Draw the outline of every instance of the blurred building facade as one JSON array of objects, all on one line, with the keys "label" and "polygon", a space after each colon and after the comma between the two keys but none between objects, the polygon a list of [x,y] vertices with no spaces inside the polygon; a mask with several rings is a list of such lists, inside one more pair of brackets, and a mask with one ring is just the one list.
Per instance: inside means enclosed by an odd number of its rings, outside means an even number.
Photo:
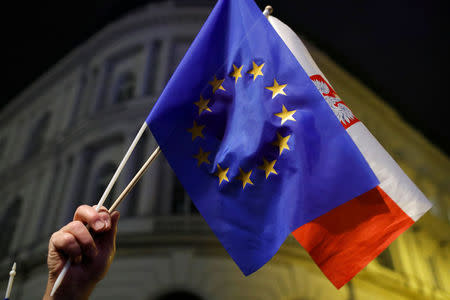
[{"label": "blurred building facade", "polygon": [[[211,7],[179,6],[173,2],[145,7],[110,25],[71,53],[28,88],[0,113],[0,226],[0,288],[6,288],[7,275],[13,260],[18,262],[17,275],[12,299],[39,299],[44,291],[47,277],[46,256],[49,235],[71,219],[76,207],[81,204],[96,204],[121,159],[167,81],[208,15]],[[434,208],[341,290],[335,289],[294,239],[289,238],[274,258],[259,271],[247,278],[242,275],[198,213],[162,156],[157,161],[119,208],[122,215],[119,227],[117,256],[108,274],[92,295],[92,299],[122,299],[126,297],[145,300],[180,299],[416,299],[450,299],[450,160],[407,124],[381,99],[312,45],[308,45],[316,61],[342,98],[379,140],[412,179],[434,204]],[[156,146],[151,134],[146,132],[109,198],[116,198]]]}]

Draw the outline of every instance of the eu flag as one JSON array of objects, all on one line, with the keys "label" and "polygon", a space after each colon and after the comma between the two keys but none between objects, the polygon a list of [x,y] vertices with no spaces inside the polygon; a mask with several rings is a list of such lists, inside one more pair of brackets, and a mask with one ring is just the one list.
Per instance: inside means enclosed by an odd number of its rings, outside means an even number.
[{"label": "eu flag", "polygon": [[315,218],[377,186],[378,181],[361,154],[300,65],[252,0],[220,0],[215,7],[161,95],[147,119],[147,123],[171,166],[198,209],[223,245],[245,275],[255,272],[273,256],[290,233]]}]

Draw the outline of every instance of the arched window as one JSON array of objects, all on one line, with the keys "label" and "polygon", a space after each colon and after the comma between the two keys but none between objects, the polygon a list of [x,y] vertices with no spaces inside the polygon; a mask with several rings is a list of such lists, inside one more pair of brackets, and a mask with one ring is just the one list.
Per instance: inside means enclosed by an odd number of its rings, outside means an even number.
[{"label": "arched window", "polygon": [[182,300],[180,299],[187,300],[203,300],[200,297],[190,292],[184,291],[175,291],[164,294],[156,299],[158,300]]},{"label": "arched window", "polygon": [[44,144],[46,135],[50,124],[51,115],[47,112],[40,118],[32,129],[29,136],[26,146],[24,154],[24,159],[28,158],[35,154],[39,153],[39,152]]},{"label": "arched window", "polygon": [[185,191],[182,185],[176,176],[174,174],[174,181],[172,195],[172,213],[176,215],[184,215],[197,214],[199,213],[197,209],[188,195]]},{"label": "arched window", "polygon": [[1,162],[6,152],[7,141],[5,137],[0,137],[0,160]]},{"label": "arched window", "polygon": [[129,100],[134,98],[136,95],[136,77],[134,73],[130,71],[126,71],[128,72],[123,72],[118,78],[116,85],[116,90],[114,100],[118,103],[125,102]]},{"label": "arched window", "polygon": [[[116,164],[113,162],[107,162],[101,166],[97,172],[93,188],[92,194],[91,204],[95,204],[99,201],[110,181],[113,176],[116,169]],[[113,186],[108,198],[111,199],[115,194],[115,187]],[[107,202],[105,202],[104,206],[109,207],[110,200]]]},{"label": "arched window", "polygon": [[14,198],[13,202],[10,205],[0,216],[0,227],[2,231],[0,235],[0,259],[8,254],[9,248],[9,244],[10,246],[15,232],[18,219],[19,219],[22,202],[22,198],[18,196]]}]

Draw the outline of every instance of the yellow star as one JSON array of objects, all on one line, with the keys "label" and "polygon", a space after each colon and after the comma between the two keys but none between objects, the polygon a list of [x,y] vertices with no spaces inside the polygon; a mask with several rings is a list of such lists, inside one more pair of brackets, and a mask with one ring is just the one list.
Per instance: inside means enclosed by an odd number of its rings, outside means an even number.
[{"label": "yellow star", "polygon": [[196,158],[198,161],[198,166],[199,166],[203,163],[210,164],[210,160],[209,162],[208,157],[211,152],[204,152],[202,148],[200,146],[199,151],[200,152],[192,157]]},{"label": "yellow star", "polygon": [[189,129],[186,130],[192,134],[192,141],[197,137],[205,138],[203,137],[202,131],[205,126],[206,125],[197,125],[196,121],[194,119],[193,123],[193,127]]},{"label": "yellow star", "polygon": [[279,94],[286,95],[284,91],[282,90],[288,85],[286,84],[279,85],[276,80],[275,78],[274,80],[274,85],[266,88],[267,89],[271,91],[272,91],[272,99]]},{"label": "yellow star", "polygon": [[245,172],[240,168],[239,167],[240,175],[236,178],[241,181],[242,181],[243,190],[247,184],[249,184],[253,185],[252,181],[250,179],[250,175],[251,177],[252,170],[248,171],[250,172]]},{"label": "yellow star", "polygon": [[213,88],[213,93],[214,93],[219,89],[224,90],[225,92],[225,90],[222,85],[222,84],[225,79],[220,80],[216,78],[215,74],[214,76],[214,80],[210,81],[209,83]]},{"label": "yellow star", "polygon": [[277,131],[277,140],[271,144],[279,147],[279,152],[280,156],[282,152],[284,149],[290,150],[290,149],[287,143],[291,136],[292,135],[289,135],[285,137],[282,137]]},{"label": "yellow star", "polygon": [[281,118],[281,125],[282,125],[287,121],[289,120],[296,121],[292,116],[295,114],[296,110],[288,111],[283,104],[282,108],[282,112],[275,114],[274,115],[280,118]]},{"label": "yellow star", "polygon": [[210,100],[211,99],[204,99],[201,94],[200,96],[200,100],[194,103],[199,109],[199,116],[204,110],[211,112],[211,109],[207,106]]},{"label": "yellow star", "polygon": [[238,79],[238,78],[242,77],[241,71],[243,67],[244,66],[242,66],[238,68],[233,64],[234,71],[230,73],[230,76],[235,78],[235,83],[237,83]]},{"label": "yellow star", "polygon": [[265,170],[266,180],[270,174],[273,173],[277,175],[277,173],[275,169],[273,168],[276,162],[276,160],[269,162],[265,159],[263,159],[263,165],[259,166],[259,169]]},{"label": "yellow star", "polygon": [[218,169],[215,174],[219,179],[219,185],[221,184],[223,180],[227,180],[225,181],[229,182],[229,180],[227,176],[227,171],[228,173],[229,168],[227,168],[224,170],[221,168],[219,164],[217,164],[217,169]]},{"label": "yellow star", "polygon": [[252,62],[253,67],[254,68],[247,73],[254,75],[253,76],[253,80],[254,80],[259,76],[263,76],[262,69],[264,65],[264,63],[259,66],[254,62]]}]

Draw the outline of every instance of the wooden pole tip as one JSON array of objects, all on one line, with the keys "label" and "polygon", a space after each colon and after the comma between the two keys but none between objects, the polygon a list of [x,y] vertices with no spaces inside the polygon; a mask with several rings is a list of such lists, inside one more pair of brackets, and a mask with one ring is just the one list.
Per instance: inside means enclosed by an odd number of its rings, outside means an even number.
[{"label": "wooden pole tip", "polygon": [[272,14],[273,10],[272,6],[268,5],[269,6],[266,6],[263,12],[264,15],[267,19],[268,17],[268,16]]},{"label": "wooden pole tip", "polygon": [[14,262],[13,266],[9,274],[11,276],[15,276],[16,274],[16,262]]}]

